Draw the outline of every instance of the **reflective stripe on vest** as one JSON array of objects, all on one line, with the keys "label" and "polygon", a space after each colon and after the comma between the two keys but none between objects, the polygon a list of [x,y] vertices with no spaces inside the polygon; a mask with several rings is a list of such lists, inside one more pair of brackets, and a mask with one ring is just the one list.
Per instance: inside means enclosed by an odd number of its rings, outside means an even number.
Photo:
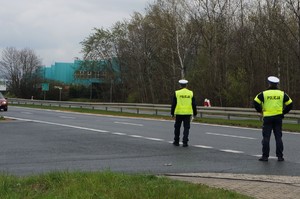
[{"label": "reflective stripe on vest", "polygon": [[283,113],[283,108],[284,92],[280,90],[268,90],[263,92],[264,99],[264,103],[262,104],[263,112],[263,116],[272,116],[279,115]]},{"label": "reflective stripe on vest", "polygon": [[193,113],[192,104],[193,92],[185,88],[178,90],[174,93],[176,93],[177,102],[175,110],[175,115],[192,115]]}]

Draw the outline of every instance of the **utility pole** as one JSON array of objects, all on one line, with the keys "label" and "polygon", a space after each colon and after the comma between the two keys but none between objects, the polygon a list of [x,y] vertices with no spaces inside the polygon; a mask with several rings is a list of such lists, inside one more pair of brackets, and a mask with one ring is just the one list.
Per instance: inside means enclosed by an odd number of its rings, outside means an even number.
[{"label": "utility pole", "polygon": [[54,86],[54,88],[59,89],[59,101],[61,101],[61,97],[62,87],[58,86]]}]

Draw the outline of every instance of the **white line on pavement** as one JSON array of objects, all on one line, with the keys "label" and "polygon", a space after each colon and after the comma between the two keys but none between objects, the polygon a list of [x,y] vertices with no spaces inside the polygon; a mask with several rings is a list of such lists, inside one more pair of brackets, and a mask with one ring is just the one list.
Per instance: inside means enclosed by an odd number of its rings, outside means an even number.
[{"label": "white line on pavement", "polygon": [[84,127],[70,125],[57,123],[43,121],[37,120],[25,119],[19,118],[9,117],[9,118],[18,120],[23,121],[33,122],[47,124],[53,125],[66,127],[79,129],[83,130],[87,130],[97,132],[105,133],[109,132],[109,131],[97,129],[95,129]]},{"label": "white line on pavement", "polygon": [[214,147],[202,145],[193,145],[193,146],[201,148],[212,149]]},{"label": "white line on pavement", "polygon": [[228,149],[220,149],[220,151],[232,153],[237,153],[240,154],[245,152],[242,151],[232,150]]},{"label": "white line on pavement", "polygon": [[147,137],[142,137],[145,139],[156,141],[166,141],[163,139],[155,138]]},{"label": "white line on pavement", "polygon": [[143,136],[137,135],[128,135],[128,136],[136,138],[143,138]]},{"label": "white line on pavement", "polygon": [[[277,159],[277,157],[273,156],[269,156],[269,159]],[[263,155],[253,155],[251,156],[257,157],[261,157]]]},{"label": "white line on pavement", "polygon": [[126,133],[113,132],[112,133],[112,134],[117,135],[126,135]]},{"label": "white line on pavement", "polygon": [[206,134],[210,135],[214,135],[228,137],[238,138],[245,139],[256,140],[257,138],[250,137],[240,136],[232,135],[224,134],[220,134],[216,133],[206,132]]},{"label": "white line on pavement", "polygon": [[[110,132],[105,130],[95,129],[84,127],[70,125],[57,123],[50,122],[44,121],[27,119],[11,117],[7,117],[9,118],[18,120],[23,121],[33,122],[47,124],[53,125],[66,127],[79,129],[91,131],[96,132],[106,133],[110,133],[116,135],[127,136],[137,138],[152,140],[157,141],[165,141],[164,139],[155,138],[151,137],[146,137],[138,135],[129,135],[125,133],[115,132]],[[244,153],[243,151],[239,151],[227,149],[219,149],[219,151],[227,152],[232,153],[240,153],[238,154]],[[192,145],[192,146],[200,148],[212,149],[214,148],[210,146],[200,145]],[[241,136],[235,136],[233,137],[246,138]],[[262,156],[260,155],[252,155],[256,157]],[[173,141],[167,141],[169,143],[173,143]],[[224,137],[224,133],[219,135],[223,135]],[[214,134],[212,133],[206,133],[209,134]],[[248,140],[249,138],[250,137],[246,137]],[[269,157],[272,158],[277,158],[275,157]],[[182,142],[179,143],[182,144]],[[216,135],[215,133],[214,135]],[[253,137],[252,139],[254,139]]]},{"label": "white line on pavement", "polygon": [[139,126],[145,126],[142,124],[129,123],[125,122],[115,122],[113,123],[120,124],[130,125]]},{"label": "white line on pavement", "polygon": [[69,119],[75,119],[75,117],[65,116],[59,116],[60,118]]}]

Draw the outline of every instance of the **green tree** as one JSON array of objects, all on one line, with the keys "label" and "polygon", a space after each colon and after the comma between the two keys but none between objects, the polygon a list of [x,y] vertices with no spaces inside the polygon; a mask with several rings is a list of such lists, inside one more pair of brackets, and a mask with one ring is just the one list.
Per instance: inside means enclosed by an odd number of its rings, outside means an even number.
[{"label": "green tree", "polygon": [[[94,28],[95,32],[84,40],[81,43],[83,47],[82,51],[84,56],[84,59],[79,68],[78,71],[85,71],[88,75],[84,77],[86,79],[90,79],[95,78],[102,82],[103,87],[102,88],[106,94],[101,96],[103,96],[105,100],[112,102],[114,93],[118,94],[118,91],[114,92],[114,85],[118,83],[118,71],[115,66],[119,65],[116,53],[116,43],[115,38],[112,32],[108,30]],[[89,75],[96,74],[100,74],[96,77],[92,77]],[[90,86],[92,87],[92,81]]]}]

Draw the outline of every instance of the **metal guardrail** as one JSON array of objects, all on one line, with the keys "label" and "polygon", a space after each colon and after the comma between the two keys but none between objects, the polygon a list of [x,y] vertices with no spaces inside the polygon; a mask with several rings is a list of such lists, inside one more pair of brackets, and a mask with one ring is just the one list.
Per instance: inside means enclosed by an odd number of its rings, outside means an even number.
[{"label": "metal guardrail", "polygon": [[[35,100],[15,98],[9,98],[9,104],[25,104],[30,105],[51,106],[73,108],[83,108],[109,111],[124,112],[140,114],[162,115],[166,116],[170,115],[170,111],[171,105],[161,104],[155,104],[133,103],[98,103],[82,102],[62,101],[40,100]],[[198,117],[202,118],[206,117],[219,118],[217,117],[226,118],[229,120],[233,118],[237,119],[248,118],[257,119],[261,120],[262,116],[256,112],[254,108],[248,108],[226,107],[211,107],[197,106],[198,113]],[[289,112],[291,113],[285,115],[285,118],[288,118],[294,120],[300,125],[300,110],[293,110]]]}]

